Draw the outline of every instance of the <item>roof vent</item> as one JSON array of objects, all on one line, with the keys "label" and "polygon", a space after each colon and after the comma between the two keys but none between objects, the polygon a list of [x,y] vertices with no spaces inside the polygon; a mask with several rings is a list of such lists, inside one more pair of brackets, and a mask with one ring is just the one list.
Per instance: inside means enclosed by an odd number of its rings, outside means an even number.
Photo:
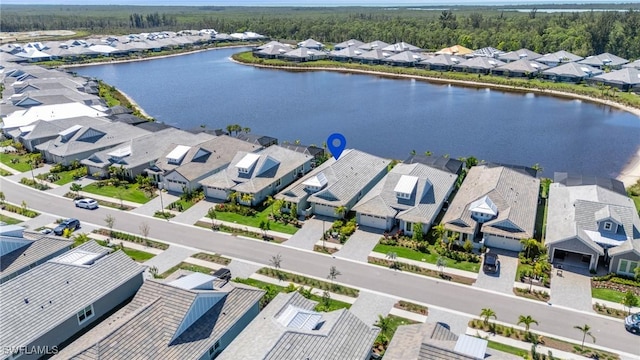
[{"label": "roof vent", "polygon": [[30,303],[29,302],[28,298],[24,298],[25,305],[26,304]]}]

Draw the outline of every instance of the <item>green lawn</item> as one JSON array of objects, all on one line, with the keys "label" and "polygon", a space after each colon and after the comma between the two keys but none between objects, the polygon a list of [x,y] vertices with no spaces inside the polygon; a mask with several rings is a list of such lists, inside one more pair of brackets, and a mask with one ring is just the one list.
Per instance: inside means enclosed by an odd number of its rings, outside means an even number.
[{"label": "green lawn", "polygon": [[60,179],[54,182],[55,184],[60,185],[64,185],[71,182],[75,180],[73,176],[73,173],[77,171],[75,170],[69,170],[71,171],[66,171],[58,173],[57,175],[60,176]]},{"label": "green lawn", "polygon": [[154,254],[143,251],[128,248],[124,247],[126,248],[123,248],[123,252],[124,252],[135,261],[141,263],[146,261],[154,257],[155,256]]},{"label": "green lawn", "polygon": [[630,194],[630,196],[633,200],[636,208],[639,212],[640,210],[640,196],[631,196]]},{"label": "green lawn", "polygon": [[0,176],[9,176],[13,174],[13,173],[6,170],[2,168],[0,168]]},{"label": "green lawn", "polygon": [[206,274],[211,274],[214,270],[210,268],[205,267],[191,264],[185,262],[181,262],[181,263],[171,268],[165,272],[161,274],[159,274],[159,278],[165,278],[167,277],[179,269],[181,269],[193,272],[198,272]]},{"label": "green lawn", "polygon": [[528,355],[530,353],[526,350],[525,350],[508,345],[489,340],[487,345],[489,348],[508,353],[515,355],[522,358],[523,357]]},{"label": "green lawn", "polygon": [[544,241],[546,226],[546,219],[548,207],[547,204],[547,199],[542,199],[541,203],[537,205],[537,210],[535,224],[535,239],[540,241]]},{"label": "green lawn", "polygon": [[[175,203],[180,204],[182,208],[181,212],[183,212],[187,210],[194,205],[195,205],[195,202],[188,201],[182,200],[184,199],[180,199],[176,201],[175,202]],[[172,204],[170,204],[166,206],[165,209],[170,210],[171,210],[170,205]]]},{"label": "green lawn", "polygon": [[22,221],[11,217],[0,214],[0,222],[2,222],[8,225],[11,225],[21,223]]},{"label": "green lawn", "polygon": [[[268,221],[268,217],[271,213],[271,205],[252,217],[245,216],[230,212],[224,212],[216,211],[217,220],[240,224],[259,228],[260,223]],[[299,229],[291,225],[286,225],[272,221],[270,223],[271,230],[287,234],[295,234]]]},{"label": "green lawn", "polygon": [[[609,301],[617,303],[621,303],[624,298],[625,293],[619,291],[608,289],[592,288],[592,297],[595,298]],[[636,297],[640,302],[640,297],[636,296]]]},{"label": "green lawn", "polygon": [[532,265],[524,264],[519,261],[518,263],[516,276],[515,281],[520,281],[521,274],[524,272],[530,272],[533,270],[533,266]]},{"label": "green lawn", "polygon": [[94,194],[110,197],[116,199],[114,202],[120,201],[120,192],[122,195],[122,200],[134,202],[143,204],[148,202],[150,200],[144,192],[138,189],[139,185],[137,184],[130,184],[126,190],[124,187],[106,186],[98,187],[95,183],[86,186],[82,188],[82,191]]},{"label": "green lawn", "polygon": [[[4,153],[0,155],[0,162],[18,171],[22,172],[26,172],[31,170],[30,166],[27,162],[29,154],[25,154],[21,155],[10,153]],[[14,159],[20,160],[15,164],[10,161]]]},{"label": "green lawn", "polygon": [[[398,257],[410,259],[418,261],[423,261],[428,263],[435,264],[440,255],[433,251],[428,254],[414,250],[398,246],[395,246],[378,244],[374,247],[373,251],[385,254],[389,252],[395,252]],[[473,272],[478,272],[480,268],[480,263],[473,263],[464,261],[458,262],[452,259],[447,258],[447,263],[446,267]]]}]

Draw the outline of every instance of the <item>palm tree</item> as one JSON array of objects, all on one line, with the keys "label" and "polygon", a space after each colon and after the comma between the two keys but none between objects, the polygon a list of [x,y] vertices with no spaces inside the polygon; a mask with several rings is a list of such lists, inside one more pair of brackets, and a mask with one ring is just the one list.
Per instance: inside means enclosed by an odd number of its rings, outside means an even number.
[{"label": "palm tree", "polygon": [[389,317],[383,317],[382,315],[378,315],[378,319],[374,326],[376,326],[380,328],[380,335],[379,335],[382,343],[386,345],[388,341],[388,337],[387,333],[390,331],[391,327],[391,322]]},{"label": "palm tree", "polygon": [[442,240],[443,240],[446,230],[444,224],[440,223],[440,224],[433,226],[432,231],[433,236],[437,239]]},{"label": "palm tree", "polygon": [[228,196],[229,201],[233,204],[236,204],[237,202],[238,193],[234,191],[231,191]]},{"label": "palm tree", "polygon": [[[270,206],[274,204],[275,201],[273,197],[269,195],[265,200],[264,199],[263,205],[265,208]],[[271,213],[273,216],[273,208],[271,208]]]},{"label": "palm tree", "polygon": [[207,212],[207,214],[206,216],[212,220],[211,227],[212,225],[212,229],[215,228],[215,221],[214,221],[217,217],[217,215],[214,207],[210,207]]},{"label": "palm tree", "polygon": [[581,346],[581,350],[584,350],[584,343],[587,336],[591,337],[591,338],[594,344],[596,341],[595,337],[590,333],[591,327],[587,324],[583,325],[585,326],[574,326],[574,328],[579,330],[583,333],[583,337]]},{"label": "palm tree", "polygon": [[530,325],[533,324],[539,325],[538,322],[529,315],[525,316],[520,314],[517,325],[523,324],[525,327],[525,331],[528,332],[530,328]]},{"label": "palm tree", "polygon": [[347,210],[348,209],[344,206],[338,206],[335,210],[335,214],[339,216],[340,217],[344,217],[345,214]]},{"label": "palm tree", "polygon": [[[533,238],[528,238],[520,240],[521,244],[522,244],[523,250],[526,254],[526,258],[531,258],[531,252],[539,250],[540,246],[539,242],[535,239]],[[533,254],[537,256],[537,253]]]},{"label": "palm tree", "polygon": [[253,195],[249,193],[244,193],[246,194],[242,194],[241,199],[242,202],[247,203],[250,205],[251,205],[252,201],[254,198],[254,196]]},{"label": "palm tree", "polygon": [[496,313],[491,309],[489,308],[483,308],[480,315],[483,319],[484,324],[486,325],[489,323],[489,319],[492,318],[497,319]]},{"label": "palm tree", "polygon": [[[536,261],[533,266],[533,275],[537,278],[542,277],[543,275],[548,273],[551,269],[551,265],[548,260],[548,255],[544,254],[543,253]],[[529,292],[531,292],[532,288],[532,279],[530,282],[530,287]]]}]

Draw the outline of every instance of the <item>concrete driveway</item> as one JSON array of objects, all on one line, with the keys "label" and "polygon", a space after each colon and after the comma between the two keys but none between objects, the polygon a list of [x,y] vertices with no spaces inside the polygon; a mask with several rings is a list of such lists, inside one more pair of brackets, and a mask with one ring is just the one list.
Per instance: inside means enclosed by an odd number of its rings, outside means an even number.
[{"label": "concrete driveway", "polygon": [[560,274],[556,269],[552,269],[551,280],[551,295],[549,303],[570,308],[589,312],[593,311],[592,306],[591,283],[590,277],[579,273],[563,270]]},{"label": "concrete driveway", "polygon": [[389,313],[397,301],[394,297],[368,291],[360,290],[359,296],[350,309],[351,312],[368,325],[374,325],[378,320],[379,315],[386,317]]},{"label": "concrete driveway", "polygon": [[473,286],[506,294],[513,295],[513,290],[515,278],[517,273],[518,257],[516,252],[507,251],[498,249],[490,249],[491,252],[498,254],[499,266],[499,271],[495,274],[488,274],[483,271],[481,266],[477,279]]},{"label": "concrete driveway", "polygon": [[330,228],[334,219],[315,216],[314,217],[305,221],[303,226],[288,240],[283,244],[301,249],[309,250],[313,250],[314,244],[322,238],[323,228],[326,230]]},{"label": "concrete driveway", "polygon": [[370,253],[377,244],[382,236],[383,230],[366,227],[359,227],[341,249],[341,250],[335,253],[335,256],[354,260],[366,262]]}]

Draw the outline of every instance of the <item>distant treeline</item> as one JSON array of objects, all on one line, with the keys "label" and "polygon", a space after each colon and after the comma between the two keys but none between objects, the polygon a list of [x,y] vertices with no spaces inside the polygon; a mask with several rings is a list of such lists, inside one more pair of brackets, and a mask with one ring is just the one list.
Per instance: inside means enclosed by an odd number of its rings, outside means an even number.
[{"label": "distant treeline", "polygon": [[278,39],[304,40],[309,37],[328,44],[353,38],[365,41],[381,40],[390,43],[404,41],[426,49],[436,49],[457,44],[472,48],[491,46],[507,51],[528,48],[539,53],[547,53],[563,49],[582,56],[608,52],[630,59],[640,58],[640,14],[637,3],[636,8],[623,11],[600,11],[556,13],[500,11],[494,8],[465,8],[427,11],[423,10],[351,7],[345,8],[252,8],[230,7],[164,7],[110,6],[33,6],[1,5],[0,30],[6,31],[58,30],[62,29],[87,31],[94,34],[124,34],[143,31],[196,29],[211,28],[225,33],[253,31]]}]

